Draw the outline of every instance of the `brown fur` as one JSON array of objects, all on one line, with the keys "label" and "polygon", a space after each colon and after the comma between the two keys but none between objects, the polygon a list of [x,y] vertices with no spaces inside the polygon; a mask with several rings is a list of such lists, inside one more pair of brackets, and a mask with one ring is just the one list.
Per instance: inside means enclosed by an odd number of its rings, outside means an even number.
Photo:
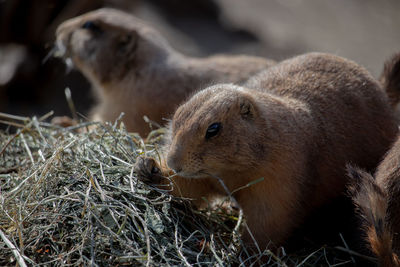
[{"label": "brown fur", "polygon": [[[238,191],[234,195],[244,212],[248,224],[260,246],[265,247],[271,239],[276,246],[282,244],[311,211],[344,192],[346,181],[345,166],[348,161],[372,171],[395,137],[397,130],[387,98],[381,87],[365,69],[348,60],[330,54],[310,53],[283,61],[251,79],[242,87],[229,84],[216,85],[199,92],[187,102],[179,107],[175,113],[170,127],[171,133],[166,149],[168,166],[177,172],[177,176],[173,177],[174,194],[193,198],[198,201],[203,196],[211,197],[226,194],[214,177],[220,177],[231,192],[263,176],[263,181]],[[170,171],[164,167],[160,167],[150,158],[138,159],[136,167],[139,177],[150,180],[156,176],[156,182],[163,182],[162,175],[167,175]],[[205,140],[205,133],[211,123],[222,122],[222,128],[217,135]],[[251,239],[245,235],[247,242]]]},{"label": "brown fur", "polygon": [[387,195],[387,220],[390,224],[393,235],[393,243],[394,249],[399,256],[400,254],[400,187],[400,138],[394,145],[378,168],[375,176],[376,178],[376,182],[380,187],[384,189]]},{"label": "brown fur", "polygon": [[400,266],[400,261],[398,256],[400,251],[400,217],[399,213],[400,209],[400,137],[378,168],[375,179],[368,173],[359,169],[349,167],[349,174],[353,181],[352,187],[350,188],[353,195],[353,200],[364,220],[364,224],[367,240],[373,253],[377,255],[381,266]]},{"label": "brown fur", "polygon": [[[400,251],[400,149],[400,135],[396,142],[378,167],[375,176],[375,180],[369,173],[349,166],[349,174],[352,180],[351,192],[353,196],[353,201],[358,208],[360,213],[364,219],[364,223],[366,235],[366,239],[372,251],[378,256],[381,266],[400,266],[399,256]],[[400,54],[395,54],[392,58],[385,63],[385,67],[380,79],[382,84],[386,90],[392,107],[395,108],[400,100]]]},{"label": "brown fur", "polygon": [[390,59],[385,62],[384,68],[380,78],[380,82],[382,83],[383,88],[385,88],[387,93],[389,97],[389,101],[393,108],[399,103],[400,99],[400,53],[396,53],[398,54],[393,55]]},{"label": "brown fur", "polygon": [[[90,80],[96,90],[95,92],[99,102],[92,112],[91,119],[105,121],[114,121],[123,111],[125,115],[123,120],[129,131],[136,131],[143,135],[148,133],[150,128],[143,118],[144,114],[159,124],[165,124],[164,118],[168,118],[179,104],[195,91],[213,83],[222,82],[240,83],[259,71],[272,65],[273,61],[251,56],[228,56],[220,55],[203,58],[193,58],[180,54],[172,48],[159,32],[128,13],[108,8],[103,8],[66,21],[57,28],[57,45],[66,58],[70,58],[75,66]],[[82,26],[87,22],[93,22],[93,29]]]}]

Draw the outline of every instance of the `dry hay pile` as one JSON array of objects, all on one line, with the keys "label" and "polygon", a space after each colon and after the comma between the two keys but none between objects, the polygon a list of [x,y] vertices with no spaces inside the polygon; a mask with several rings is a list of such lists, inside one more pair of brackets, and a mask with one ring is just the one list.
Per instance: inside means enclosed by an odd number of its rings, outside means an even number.
[{"label": "dry hay pile", "polygon": [[[0,266],[28,265],[63,266],[114,266],[133,265],[156,266],[227,266],[242,263],[247,266],[250,261],[254,261],[240,245],[240,238],[237,231],[243,224],[239,213],[227,213],[220,210],[195,211],[187,200],[172,198],[168,193],[142,183],[135,178],[133,166],[138,155],[144,154],[157,156],[157,135],[146,145],[141,138],[114,126],[101,124],[89,131],[75,131],[71,128],[63,129],[43,122],[46,117],[30,119],[0,114],[8,122],[1,121],[13,127],[14,133],[0,130]],[[311,265],[324,260],[325,249],[301,258],[277,257],[267,250],[263,252],[268,265]],[[74,128],[83,128],[84,123]]]}]

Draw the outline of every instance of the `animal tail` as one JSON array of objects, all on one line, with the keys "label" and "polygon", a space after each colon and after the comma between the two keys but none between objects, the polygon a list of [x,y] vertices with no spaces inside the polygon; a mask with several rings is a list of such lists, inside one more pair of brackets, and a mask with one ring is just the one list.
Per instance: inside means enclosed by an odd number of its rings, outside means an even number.
[{"label": "animal tail", "polygon": [[398,54],[393,55],[390,59],[385,62],[383,71],[379,79],[389,98],[390,105],[394,108],[400,101],[400,53],[396,53]]},{"label": "animal tail", "polygon": [[400,266],[400,261],[398,255],[393,252],[392,241],[392,232],[386,218],[388,200],[386,191],[378,185],[372,175],[362,170],[349,166],[348,167],[348,173],[352,180],[352,184],[350,187],[350,191],[353,201],[357,208],[363,220],[367,240],[373,253],[377,256],[381,266],[387,267],[392,266]]}]

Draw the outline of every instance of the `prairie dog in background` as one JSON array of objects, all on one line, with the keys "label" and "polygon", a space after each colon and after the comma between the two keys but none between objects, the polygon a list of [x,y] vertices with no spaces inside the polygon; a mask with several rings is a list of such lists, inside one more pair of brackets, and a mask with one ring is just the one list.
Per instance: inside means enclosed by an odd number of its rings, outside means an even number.
[{"label": "prairie dog in background", "polygon": [[98,103],[93,109],[90,116],[91,120],[112,121],[118,118],[121,112],[125,113],[123,121],[129,131],[138,132],[142,135],[146,135],[150,130],[148,123],[144,121],[143,115],[161,125],[165,124],[164,118],[171,116],[178,105],[182,103],[188,96],[210,84],[225,82],[236,83],[243,82],[256,73],[273,65],[273,61],[258,57],[241,55],[235,56],[219,55],[202,58],[195,58],[184,55],[174,50],[158,31],[132,15],[115,9],[105,8],[90,12],[63,22],[58,28],[56,33],[57,39],[56,44],[60,53],[87,77],[94,87]]}]

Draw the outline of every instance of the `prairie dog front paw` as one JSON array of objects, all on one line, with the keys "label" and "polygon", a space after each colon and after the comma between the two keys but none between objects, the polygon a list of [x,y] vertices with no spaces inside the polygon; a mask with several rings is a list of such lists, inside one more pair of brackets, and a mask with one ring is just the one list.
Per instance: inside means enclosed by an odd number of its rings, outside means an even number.
[{"label": "prairie dog front paw", "polygon": [[141,156],[137,158],[134,168],[135,173],[136,172],[138,179],[145,183],[152,184],[159,184],[164,177],[164,176],[159,165],[153,158]]}]

